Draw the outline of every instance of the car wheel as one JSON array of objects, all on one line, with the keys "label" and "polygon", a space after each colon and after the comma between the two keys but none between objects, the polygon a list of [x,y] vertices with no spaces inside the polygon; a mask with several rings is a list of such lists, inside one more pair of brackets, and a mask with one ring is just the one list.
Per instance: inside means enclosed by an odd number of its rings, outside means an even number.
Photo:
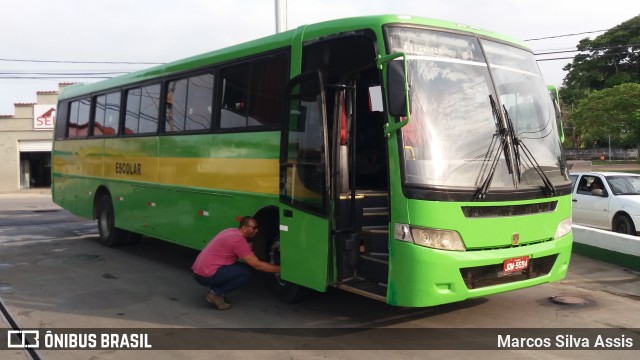
[{"label": "car wheel", "polygon": [[614,221],[613,227],[613,231],[620,233],[631,235],[636,235],[636,230],[632,221],[628,215],[623,214],[616,217]]}]

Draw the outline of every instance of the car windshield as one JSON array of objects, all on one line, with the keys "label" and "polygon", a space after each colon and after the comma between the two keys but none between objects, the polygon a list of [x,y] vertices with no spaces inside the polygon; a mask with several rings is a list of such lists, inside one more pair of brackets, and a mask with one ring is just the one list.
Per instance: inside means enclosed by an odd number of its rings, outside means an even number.
[{"label": "car windshield", "polygon": [[614,195],[640,195],[640,176],[626,175],[619,175],[614,176],[607,176],[606,179],[609,184]]},{"label": "car windshield", "polygon": [[[403,179],[406,186],[410,186],[474,191],[484,185],[490,192],[497,189],[510,190],[516,187],[529,187],[537,192],[544,184],[545,174],[553,185],[569,185],[569,180],[562,152],[554,108],[532,54],[522,49],[470,36],[413,28],[393,27],[388,29],[391,52],[406,52],[408,61],[408,78],[411,88],[411,121],[402,130],[404,165]],[[513,141],[518,146],[512,156],[508,150],[508,141]],[[512,128],[513,139],[506,140],[504,128]],[[534,161],[526,160],[522,146],[526,146]],[[513,176],[510,164],[516,164],[518,176]],[[510,156],[517,157],[512,162]]]}]

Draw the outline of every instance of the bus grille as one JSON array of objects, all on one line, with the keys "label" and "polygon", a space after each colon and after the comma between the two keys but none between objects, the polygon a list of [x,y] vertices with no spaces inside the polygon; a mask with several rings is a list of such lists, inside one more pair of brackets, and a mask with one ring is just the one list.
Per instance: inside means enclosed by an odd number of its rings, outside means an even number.
[{"label": "bus grille", "polygon": [[555,211],[557,205],[557,201],[551,201],[549,202],[519,205],[499,206],[464,206],[461,208],[465,217],[470,218],[504,217],[535,214]]},{"label": "bus grille", "polygon": [[537,258],[533,258],[529,260],[529,265],[528,269],[505,274],[503,270],[503,264],[490,265],[477,267],[465,268],[460,269],[461,274],[468,289],[474,289],[503,284],[529,279],[536,278],[548,274],[551,270],[557,258],[558,254]]}]

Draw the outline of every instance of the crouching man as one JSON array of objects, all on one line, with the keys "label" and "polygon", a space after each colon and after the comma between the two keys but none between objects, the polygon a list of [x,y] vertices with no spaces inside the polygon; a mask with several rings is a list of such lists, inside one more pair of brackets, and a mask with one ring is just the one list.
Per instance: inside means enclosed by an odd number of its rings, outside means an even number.
[{"label": "crouching man", "polygon": [[[258,232],[258,222],[251,217],[246,216],[241,219],[238,228],[229,228],[222,231],[213,238],[198,255],[192,266],[195,280],[200,284],[211,288],[206,296],[206,300],[220,310],[226,310],[232,306],[225,301],[224,296],[247,283],[255,270],[273,273],[280,273],[280,266],[262,261],[252,252],[250,242]],[[241,258],[245,263],[236,261]]]}]

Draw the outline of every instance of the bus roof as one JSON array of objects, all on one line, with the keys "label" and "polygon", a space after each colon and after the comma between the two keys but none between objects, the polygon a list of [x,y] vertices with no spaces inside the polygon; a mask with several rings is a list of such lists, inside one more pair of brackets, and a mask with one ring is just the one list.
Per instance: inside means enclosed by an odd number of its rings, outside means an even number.
[{"label": "bus roof", "polygon": [[343,32],[369,28],[379,29],[386,24],[410,24],[447,29],[475,34],[508,42],[520,47],[527,48],[529,47],[517,39],[483,29],[445,20],[399,15],[376,15],[333,20],[307,25],[303,25],[295,29],[232,46],[142,70],[137,71],[94,83],[84,84],[76,84],[65,88],[58,98],[62,100],[124,86],[153,79],[162,76],[166,76],[223,62],[289,46],[296,35],[303,33],[303,41],[311,40],[320,37]]}]

